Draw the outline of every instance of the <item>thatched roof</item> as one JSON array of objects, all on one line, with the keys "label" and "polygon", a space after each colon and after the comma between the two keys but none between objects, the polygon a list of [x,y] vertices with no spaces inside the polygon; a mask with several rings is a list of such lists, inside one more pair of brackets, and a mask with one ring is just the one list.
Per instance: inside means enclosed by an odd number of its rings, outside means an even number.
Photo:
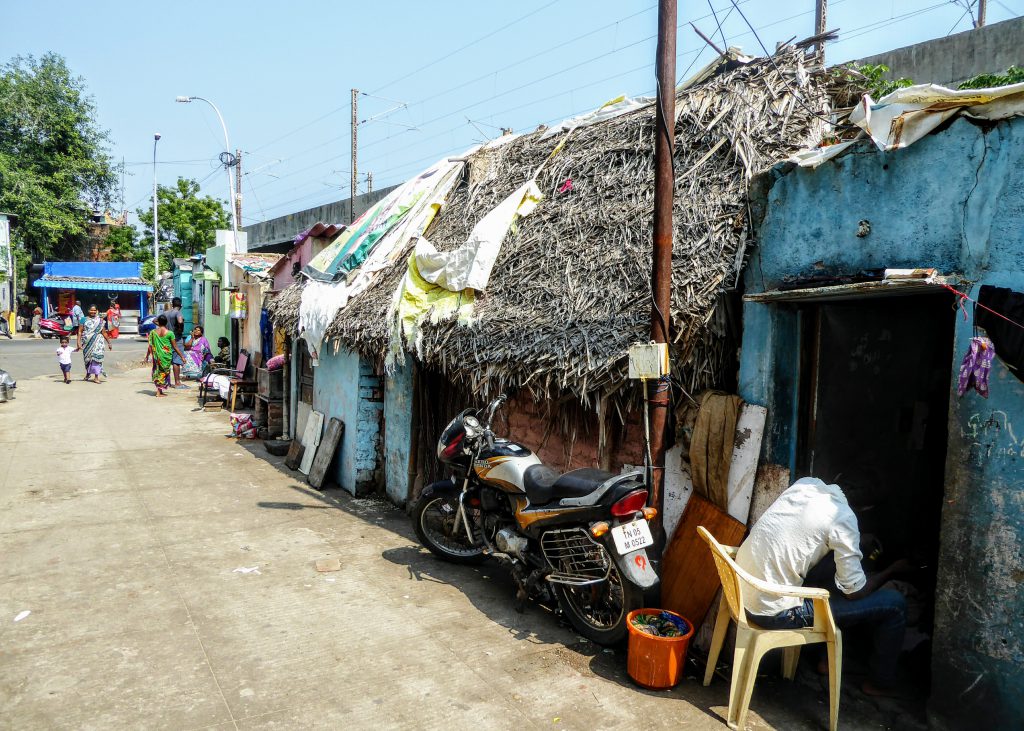
[{"label": "thatched roof", "polygon": [[[481,392],[525,386],[539,393],[565,389],[589,403],[595,396],[613,393],[626,383],[626,352],[630,343],[648,340],[652,241],[654,109],[649,105],[639,111],[571,132],[567,145],[547,164],[537,181],[546,198],[506,236],[486,291],[477,295],[474,326],[463,326],[451,321],[424,326],[421,359]],[[771,59],[758,59],[681,92],[677,100],[675,229],[672,316],[675,345],[675,379],[689,391],[720,381],[724,348],[707,326],[720,290],[735,287],[750,235],[746,195],[749,178],[821,139],[830,109],[829,86],[836,79],[813,67],[801,48],[785,47]],[[546,137],[541,130],[471,156],[463,179],[425,235],[441,252],[463,245],[477,221],[531,176],[567,133]],[[339,313],[326,335],[377,358],[385,353],[393,325],[386,316],[405,271],[405,256]]]},{"label": "thatched roof", "polygon": [[303,283],[300,279],[294,284],[273,295],[272,299],[267,306],[268,313],[275,325],[290,333],[296,331],[299,319],[299,309],[301,302]]}]

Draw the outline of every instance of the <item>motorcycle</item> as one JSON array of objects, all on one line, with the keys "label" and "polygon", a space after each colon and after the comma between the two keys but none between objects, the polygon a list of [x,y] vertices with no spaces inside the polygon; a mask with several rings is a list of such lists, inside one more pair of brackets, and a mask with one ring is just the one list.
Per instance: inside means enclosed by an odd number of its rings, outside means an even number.
[{"label": "motorcycle", "polygon": [[601,645],[618,644],[626,635],[627,613],[642,606],[644,592],[659,581],[645,550],[654,543],[648,523],[658,512],[647,505],[648,489],[641,470],[618,475],[589,467],[560,474],[548,467],[526,446],[494,435],[490,425],[497,410],[508,398],[503,395],[489,405],[484,413],[470,408],[457,415],[444,430],[437,445],[437,458],[451,470],[451,478],[425,486],[411,514],[419,541],[437,557],[454,563],[473,564],[493,555],[509,564],[517,587],[516,608],[521,612],[528,598],[550,599],[553,594],[566,617],[580,634]]},{"label": "motorcycle", "polygon": [[74,330],[69,328],[64,317],[57,316],[41,319],[39,325],[39,332],[42,338],[63,337],[70,337]]}]

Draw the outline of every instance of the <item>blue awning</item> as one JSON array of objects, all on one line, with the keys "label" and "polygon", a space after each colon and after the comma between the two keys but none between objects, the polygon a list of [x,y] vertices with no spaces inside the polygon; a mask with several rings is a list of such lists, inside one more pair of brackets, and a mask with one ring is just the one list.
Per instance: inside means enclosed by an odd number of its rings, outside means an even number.
[{"label": "blue awning", "polygon": [[44,279],[38,279],[33,283],[33,287],[44,288],[85,290],[153,292],[152,285],[117,282],[91,281],[85,280],[67,280],[51,281]]}]

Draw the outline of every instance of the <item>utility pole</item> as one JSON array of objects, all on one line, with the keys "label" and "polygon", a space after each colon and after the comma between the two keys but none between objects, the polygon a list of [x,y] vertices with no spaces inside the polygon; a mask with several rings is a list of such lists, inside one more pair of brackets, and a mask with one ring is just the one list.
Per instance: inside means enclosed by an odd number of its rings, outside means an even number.
[{"label": "utility pole", "polygon": [[155,302],[156,290],[159,289],[159,237],[158,214],[158,197],[157,174],[156,160],[157,150],[157,144],[161,137],[160,133],[154,133],[153,161],[153,238],[154,278],[156,281],[154,292],[154,306]]},{"label": "utility pole", "polygon": [[235,215],[240,227],[242,220],[242,151],[236,148],[236,161],[235,165],[236,169],[235,182]]},{"label": "utility pole", "polygon": [[367,194],[372,193],[373,187],[373,176],[372,172],[367,172]]},{"label": "utility pole", "polygon": [[[675,124],[675,102],[677,1],[673,0],[659,0],[657,57],[656,62],[657,91],[654,165],[655,169],[654,222],[651,287],[652,286],[651,340],[657,343],[670,343],[672,260],[674,231],[673,220],[674,185],[673,164]],[[651,504],[658,509],[654,533],[656,542],[661,542],[664,495],[663,491],[668,411],[671,406],[671,382],[667,376],[650,383],[647,396],[650,407]]]},{"label": "utility pole", "polygon": [[[827,0],[816,0],[815,15],[815,35],[820,35],[826,33],[827,11]],[[815,44],[815,50],[821,64],[824,66],[825,58],[825,41],[822,39]]]},{"label": "utility pole", "polygon": [[977,20],[975,24],[975,28],[980,28],[985,26],[986,22],[987,0],[978,0],[978,11]]},{"label": "utility pole", "polygon": [[356,218],[357,165],[357,130],[358,126],[357,109],[357,104],[358,90],[354,88],[351,91],[351,169],[350,192],[350,222],[354,222]]}]

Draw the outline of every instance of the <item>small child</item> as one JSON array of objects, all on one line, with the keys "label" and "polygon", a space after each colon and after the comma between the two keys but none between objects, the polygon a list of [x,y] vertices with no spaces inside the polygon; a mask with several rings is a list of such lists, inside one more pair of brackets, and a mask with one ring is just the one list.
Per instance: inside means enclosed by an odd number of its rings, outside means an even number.
[{"label": "small child", "polygon": [[57,350],[58,360],[63,376],[65,384],[70,383],[70,374],[72,366],[72,354],[73,350],[69,344],[69,339],[63,336],[60,340],[60,346]]}]

